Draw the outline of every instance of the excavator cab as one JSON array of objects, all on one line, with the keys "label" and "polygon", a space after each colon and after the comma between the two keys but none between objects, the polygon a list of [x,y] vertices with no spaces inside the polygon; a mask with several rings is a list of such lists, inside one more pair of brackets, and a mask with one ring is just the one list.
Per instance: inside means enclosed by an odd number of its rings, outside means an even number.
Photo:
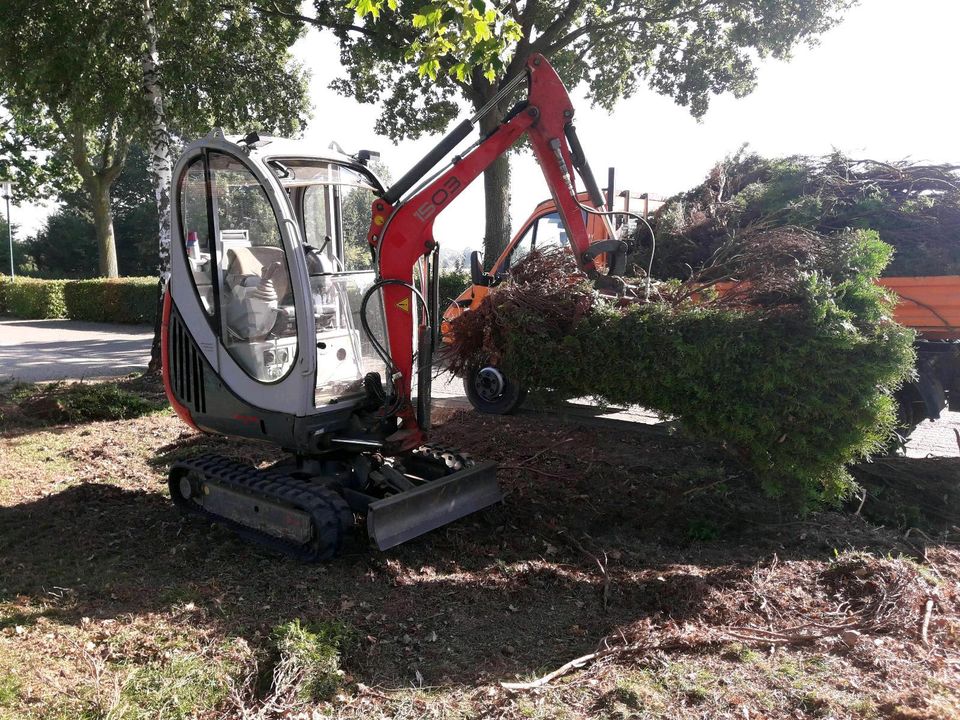
[{"label": "excavator cab", "polygon": [[[294,141],[266,138],[247,143],[215,132],[186,149],[175,171],[170,294],[175,304],[174,327],[179,342],[173,366],[177,400],[193,424],[209,430],[258,438],[282,438],[284,446],[303,451],[316,449],[310,438],[336,431],[349,421],[350,409],[365,400],[364,377],[369,373],[385,374],[384,364],[361,329],[360,300],[375,278],[366,239],[368,206],[382,186],[375,174],[354,159],[334,152],[320,156]],[[200,378],[204,364],[220,379],[223,393],[202,393]],[[372,304],[366,315],[373,335],[384,338],[382,308]],[[183,341],[183,327],[190,328],[191,344]]]},{"label": "excavator cab", "polygon": [[171,272],[164,308],[162,342],[163,369],[168,398],[183,420],[201,431],[268,441],[292,453],[291,460],[263,471],[211,456],[177,462],[170,471],[170,494],[185,511],[206,515],[283,552],[307,559],[324,559],[338,552],[357,515],[365,516],[368,532],[378,547],[387,548],[501,499],[491,464],[475,466],[467,457],[425,446],[386,460],[382,457],[398,419],[383,409],[393,401],[384,385],[390,381],[382,350],[391,346],[386,336],[382,297],[373,291],[376,275],[367,238],[371,202],[385,190],[377,176],[360,161],[337,152],[318,153],[305,143],[277,138],[227,138],[217,131],[187,147],[174,170]]}]

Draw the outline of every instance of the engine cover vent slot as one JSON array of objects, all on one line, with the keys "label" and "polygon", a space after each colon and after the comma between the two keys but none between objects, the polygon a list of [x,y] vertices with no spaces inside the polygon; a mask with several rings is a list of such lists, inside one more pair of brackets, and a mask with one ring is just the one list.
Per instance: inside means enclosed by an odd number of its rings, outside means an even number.
[{"label": "engine cover vent slot", "polygon": [[169,361],[169,370],[172,389],[178,401],[193,411],[202,414],[206,412],[206,401],[204,381],[204,359],[178,314],[171,313],[169,329],[170,336]]}]

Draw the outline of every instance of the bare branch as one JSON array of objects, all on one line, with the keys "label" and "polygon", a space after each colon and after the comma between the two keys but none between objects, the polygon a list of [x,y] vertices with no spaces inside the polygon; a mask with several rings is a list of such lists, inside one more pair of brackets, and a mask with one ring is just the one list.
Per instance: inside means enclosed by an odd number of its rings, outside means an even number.
[{"label": "bare branch", "polygon": [[584,4],[584,0],[571,0],[561,13],[530,46],[530,52],[544,52],[544,50],[554,44],[560,36],[572,23],[578,15]]}]

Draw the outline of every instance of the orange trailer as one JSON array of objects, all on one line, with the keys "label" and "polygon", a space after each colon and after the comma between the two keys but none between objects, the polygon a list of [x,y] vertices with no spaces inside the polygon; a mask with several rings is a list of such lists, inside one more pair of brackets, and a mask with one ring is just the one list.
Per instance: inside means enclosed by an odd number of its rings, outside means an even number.
[{"label": "orange trailer", "polygon": [[926,340],[960,340],[960,274],[940,276],[912,277],[887,277],[879,279],[880,284],[897,294],[900,299],[894,311],[895,320],[905,326],[913,328]]},{"label": "orange trailer", "polygon": [[898,391],[899,413],[902,432],[906,434],[925,418],[937,420],[944,408],[960,409],[960,275],[939,276],[905,276],[880,278],[879,283],[896,294],[900,298],[894,310],[894,320],[917,331],[918,336],[915,347],[917,353],[916,378]]}]

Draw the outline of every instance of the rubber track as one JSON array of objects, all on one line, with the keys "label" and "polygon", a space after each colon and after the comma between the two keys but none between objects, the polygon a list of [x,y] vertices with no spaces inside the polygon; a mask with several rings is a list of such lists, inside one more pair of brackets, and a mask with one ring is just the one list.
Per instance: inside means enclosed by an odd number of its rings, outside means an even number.
[{"label": "rubber track", "polygon": [[[344,523],[349,509],[343,499],[335,492],[276,471],[255,469],[241,463],[214,455],[204,455],[178,462],[171,466],[169,480],[171,497],[178,507],[190,513],[206,517],[230,528],[242,536],[283,554],[307,562],[323,561],[334,557],[342,547],[345,534]],[[310,516],[314,531],[314,537],[309,544],[302,545],[274,536],[205,510],[202,506],[182,497],[177,486],[180,477],[191,471],[202,473],[205,480],[250,496],[272,502],[279,502],[305,512]]]}]

